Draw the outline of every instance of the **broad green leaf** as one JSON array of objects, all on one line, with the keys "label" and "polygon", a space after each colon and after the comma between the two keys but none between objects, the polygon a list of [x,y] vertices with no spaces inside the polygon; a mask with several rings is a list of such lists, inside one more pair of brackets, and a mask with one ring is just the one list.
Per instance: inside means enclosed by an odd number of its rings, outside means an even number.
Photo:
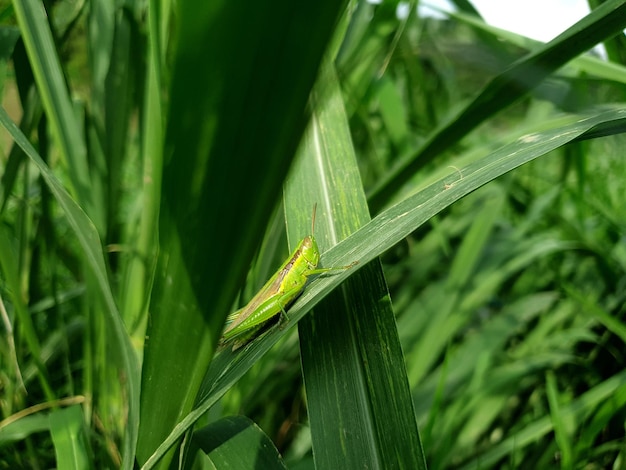
[{"label": "broad green leaf", "polygon": [[[142,409],[138,461],[150,468],[158,457],[152,455],[179,421],[191,410],[214,351],[226,316],[247,272],[254,253],[258,248],[272,208],[276,205],[282,184],[306,123],[306,103],[321,59],[343,7],[343,2],[319,1],[314,9],[284,1],[243,4],[221,0],[201,5],[188,0],[176,3],[176,48],[174,52],[165,143],[163,182],[159,227],[160,252],[150,306],[150,319],[142,379]],[[170,453],[160,465],[169,465]]]},{"label": "broad green leaf", "polygon": [[[199,448],[204,452],[216,468],[228,468],[245,470],[252,468],[275,469],[284,470],[286,468],[274,444],[260,428],[247,418],[240,416],[234,416],[222,419],[194,432],[192,445],[192,449]],[[190,452],[192,456],[195,452]]]}]

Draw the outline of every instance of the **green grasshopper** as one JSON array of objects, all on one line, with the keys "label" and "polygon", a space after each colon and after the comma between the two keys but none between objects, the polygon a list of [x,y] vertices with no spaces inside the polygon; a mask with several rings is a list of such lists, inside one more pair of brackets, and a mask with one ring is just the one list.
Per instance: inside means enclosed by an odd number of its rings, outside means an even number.
[{"label": "green grasshopper", "polygon": [[319,248],[313,234],[315,222],[316,204],[313,209],[311,235],[305,237],[290,256],[245,307],[230,314],[226,320],[226,326],[219,343],[221,347],[234,340],[233,350],[240,348],[255,338],[278,315],[282,315],[288,321],[286,309],[302,292],[309,276],[324,273],[331,271],[349,269],[359,262],[356,261],[347,266],[324,268],[317,268],[320,258]]}]

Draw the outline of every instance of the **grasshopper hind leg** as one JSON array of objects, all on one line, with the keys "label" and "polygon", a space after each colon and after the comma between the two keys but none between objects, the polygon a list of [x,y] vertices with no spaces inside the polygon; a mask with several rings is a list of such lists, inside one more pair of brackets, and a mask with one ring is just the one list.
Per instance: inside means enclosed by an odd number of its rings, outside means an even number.
[{"label": "grasshopper hind leg", "polygon": [[298,298],[302,291],[301,290],[294,295],[294,291],[289,291],[278,300],[278,305],[280,308],[280,312],[276,315],[264,322],[252,328],[241,335],[229,341],[220,343],[218,348],[223,348],[232,340],[232,351],[235,351],[247,345],[253,340],[267,332],[271,328],[276,325],[282,330],[289,324],[289,315],[287,314],[287,310],[294,301]]},{"label": "grasshopper hind leg", "polygon": [[282,315],[279,315],[272,318],[252,329],[244,335],[242,335],[233,340],[232,352],[245,346],[260,336],[261,336],[270,330],[275,324],[281,324]]}]

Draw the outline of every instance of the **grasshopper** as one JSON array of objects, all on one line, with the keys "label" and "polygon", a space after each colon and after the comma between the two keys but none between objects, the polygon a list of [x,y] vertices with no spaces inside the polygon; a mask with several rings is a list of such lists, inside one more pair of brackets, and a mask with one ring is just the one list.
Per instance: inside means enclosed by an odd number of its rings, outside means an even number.
[{"label": "grasshopper", "polygon": [[313,209],[311,235],[306,236],[273,276],[266,283],[245,307],[230,314],[226,320],[226,326],[219,343],[221,347],[234,340],[233,350],[240,348],[252,340],[280,314],[288,321],[286,309],[302,292],[309,276],[324,273],[331,271],[349,269],[359,262],[354,262],[347,266],[323,268],[317,268],[320,258],[319,248],[313,234],[315,222],[316,204]]}]

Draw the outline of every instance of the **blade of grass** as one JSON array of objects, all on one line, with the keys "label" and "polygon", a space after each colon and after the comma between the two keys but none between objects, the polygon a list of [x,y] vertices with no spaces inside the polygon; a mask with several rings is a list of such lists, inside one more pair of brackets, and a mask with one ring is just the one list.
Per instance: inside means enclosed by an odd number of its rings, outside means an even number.
[{"label": "blade of grass", "polygon": [[148,52],[144,106],[142,114],[143,183],[143,200],[140,223],[136,233],[137,239],[135,245],[136,255],[131,258],[124,272],[125,280],[122,284],[121,305],[120,309],[135,340],[142,345],[148,316],[148,305],[154,271],[154,266],[158,250],[157,234],[158,228],[158,217],[161,194],[164,134],[163,123],[163,105],[161,101],[163,43],[167,40],[161,33],[160,19],[163,12],[159,7],[166,7],[164,2],[162,5],[156,4],[148,10],[148,22],[150,30],[148,37]]},{"label": "blade of grass", "polygon": [[[626,71],[624,66],[617,63],[609,62],[601,58],[586,54],[574,58],[565,69],[573,69],[600,77],[622,83],[626,83]],[[446,12],[450,17],[470,25],[479,30],[489,33],[495,37],[500,41],[504,39],[511,43],[530,50],[534,50],[545,45],[540,41],[534,40],[506,30],[494,27],[475,17],[461,13],[451,12]]]},{"label": "blade of grass", "polygon": [[97,211],[90,194],[90,181],[86,155],[86,149],[77,117],[73,108],[48,22],[46,12],[42,3],[38,1],[17,1],[13,4],[35,79],[52,132],[58,145],[80,205],[88,215],[92,217],[101,232],[103,215]]},{"label": "blade of grass", "polygon": [[72,406],[67,408],[63,408],[52,411],[49,417],[50,431],[54,445],[58,468],[73,470],[80,470],[93,468],[91,455],[87,438],[82,410],[80,406]]},{"label": "blade of grass", "polygon": [[555,435],[555,439],[559,449],[560,453],[561,468],[565,469],[569,469],[573,468],[574,458],[571,438],[568,432],[567,422],[561,410],[560,400],[556,377],[553,371],[546,371],[546,393],[550,409],[550,416]]}]

